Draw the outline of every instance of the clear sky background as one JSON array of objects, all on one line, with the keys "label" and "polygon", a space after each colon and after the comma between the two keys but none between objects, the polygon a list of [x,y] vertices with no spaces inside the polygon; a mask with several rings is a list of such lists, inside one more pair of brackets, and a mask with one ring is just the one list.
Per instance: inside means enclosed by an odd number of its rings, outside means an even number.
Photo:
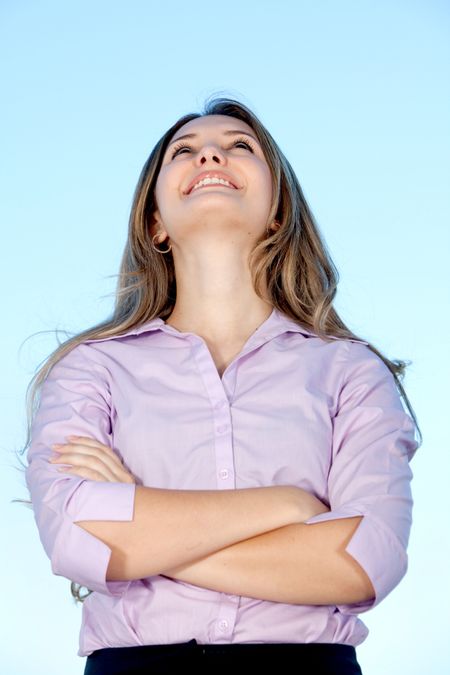
[{"label": "clear sky background", "polygon": [[54,328],[78,332],[110,314],[133,192],[142,166],[159,137],[182,113],[199,112],[206,97],[215,94],[236,97],[252,108],[273,135],[294,168],[341,277],[334,306],[354,333],[372,342],[389,357],[411,360],[404,384],[419,420],[425,441],[412,461],[414,508],[407,576],[375,610],[359,615],[371,631],[357,653],[364,675],[422,675],[426,670],[438,675],[450,672],[448,608],[450,602],[448,509],[450,450],[445,425],[448,418],[449,347],[450,113],[450,2],[446,0],[227,1],[219,4],[174,1],[0,0],[0,164],[1,272],[2,276],[0,496],[3,550],[0,560],[2,595],[0,664],[7,675],[82,675],[85,659],[77,656],[81,609],[70,597],[69,580],[53,575],[30,510],[10,500],[26,496],[23,477],[14,467],[14,454],[25,442],[25,389],[38,366],[57,345]]}]

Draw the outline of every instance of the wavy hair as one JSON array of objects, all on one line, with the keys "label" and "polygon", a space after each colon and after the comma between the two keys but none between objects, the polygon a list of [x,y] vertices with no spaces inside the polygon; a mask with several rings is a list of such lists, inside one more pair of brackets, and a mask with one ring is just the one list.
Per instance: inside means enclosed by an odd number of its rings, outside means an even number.
[{"label": "wavy hair", "polygon": [[[141,171],[133,197],[128,227],[128,235],[121,261],[115,294],[114,308],[109,318],[65,340],[49,355],[30,381],[26,391],[27,433],[25,445],[20,453],[24,453],[30,444],[33,418],[38,406],[38,393],[52,366],[73,348],[85,340],[117,336],[156,317],[166,319],[172,312],[176,298],[176,282],[173,256],[170,251],[165,255],[158,254],[152,246],[152,214],[155,209],[154,190],[166,148],[177,130],[191,120],[210,115],[223,115],[242,120],[252,128],[261,146],[272,175],[273,197],[268,223],[276,220],[280,225],[274,233],[267,231],[256,243],[248,259],[255,291],[259,297],[270,300],[273,306],[299,324],[312,330],[324,340],[331,340],[330,336],[346,339],[362,340],[348,328],[333,307],[339,276],[292,167],[269,132],[255,114],[244,104],[234,99],[223,97],[214,97],[206,100],[202,113],[188,113],[179,118],[163,135],[153,148]],[[368,342],[368,347],[384,362],[391,372],[399,392],[414,422],[421,446],[423,438],[416,416],[402,384],[407,366],[412,363],[397,359],[391,360]],[[82,594],[80,584],[71,581],[71,591],[74,598],[81,602],[92,591]],[[28,500],[14,500],[31,504]],[[267,285],[267,297],[263,289]]]}]

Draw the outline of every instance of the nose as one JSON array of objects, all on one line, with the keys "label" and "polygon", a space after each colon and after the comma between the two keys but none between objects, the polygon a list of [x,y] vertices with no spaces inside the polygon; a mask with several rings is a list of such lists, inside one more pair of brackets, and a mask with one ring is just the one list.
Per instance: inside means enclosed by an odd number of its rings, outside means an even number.
[{"label": "nose", "polygon": [[226,163],[223,155],[220,149],[213,145],[206,146],[198,153],[196,161],[197,164],[202,165],[206,163],[210,160],[220,164]]}]

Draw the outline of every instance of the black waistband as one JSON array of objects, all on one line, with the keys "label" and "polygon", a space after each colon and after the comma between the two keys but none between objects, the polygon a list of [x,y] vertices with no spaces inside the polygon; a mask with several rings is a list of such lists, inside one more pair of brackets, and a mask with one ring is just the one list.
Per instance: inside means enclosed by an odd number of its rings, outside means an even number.
[{"label": "black waistband", "polygon": [[177,665],[190,663],[194,666],[210,663],[233,666],[234,674],[244,672],[247,666],[263,666],[267,669],[282,665],[284,659],[296,659],[297,673],[307,672],[308,664],[316,671],[328,675],[363,675],[356,657],[355,646],[339,643],[243,643],[221,644],[202,644],[193,639],[187,642],[130,647],[106,648],[94,651],[87,659],[84,675],[120,675],[127,673],[144,673],[146,668],[153,668],[147,672],[166,672],[164,668],[176,670]]}]

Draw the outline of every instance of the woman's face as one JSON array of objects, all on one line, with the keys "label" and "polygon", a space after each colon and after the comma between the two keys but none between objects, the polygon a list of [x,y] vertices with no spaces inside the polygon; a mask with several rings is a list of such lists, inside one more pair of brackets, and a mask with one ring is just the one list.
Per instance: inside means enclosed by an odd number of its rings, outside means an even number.
[{"label": "woman's face", "polygon": [[[166,150],[155,187],[156,208],[154,216],[159,225],[156,231],[167,233],[174,248],[206,246],[212,242],[237,246],[242,250],[251,248],[256,240],[264,234],[272,201],[272,179],[270,169],[252,128],[246,123],[238,119],[222,115],[212,115],[192,120],[176,131]],[[215,171],[225,174],[232,186],[213,184],[198,187],[187,193],[188,188],[199,181],[203,173],[214,175]],[[195,134],[195,136],[176,141],[186,134]],[[162,233],[155,243],[163,241],[165,237]]]}]

